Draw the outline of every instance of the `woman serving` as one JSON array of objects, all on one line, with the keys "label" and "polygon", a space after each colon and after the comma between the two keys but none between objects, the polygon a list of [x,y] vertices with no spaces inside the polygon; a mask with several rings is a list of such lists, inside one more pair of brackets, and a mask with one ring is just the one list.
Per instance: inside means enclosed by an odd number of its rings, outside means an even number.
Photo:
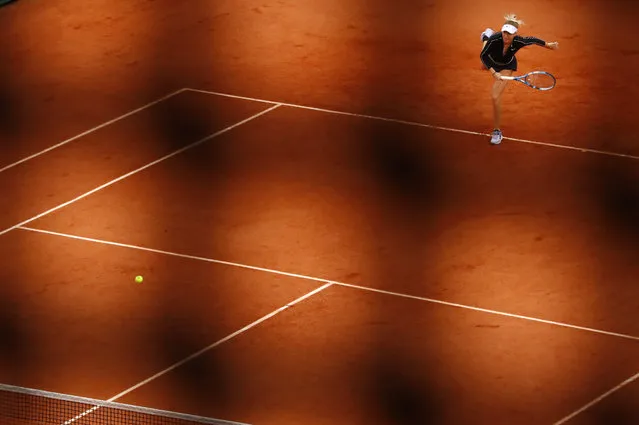
[{"label": "woman serving", "polygon": [[533,44],[554,50],[558,48],[558,42],[548,42],[532,36],[524,37],[517,35],[518,29],[523,23],[515,14],[509,14],[504,17],[505,21],[500,32],[495,32],[488,27],[481,35],[483,46],[480,57],[485,69],[489,70],[495,79],[492,90],[492,95],[494,118],[494,128],[491,137],[491,144],[500,144],[503,137],[500,127],[501,121],[501,96],[509,80],[501,80],[502,75],[509,76],[517,69],[517,60],[515,56],[516,52],[522,48]]}]

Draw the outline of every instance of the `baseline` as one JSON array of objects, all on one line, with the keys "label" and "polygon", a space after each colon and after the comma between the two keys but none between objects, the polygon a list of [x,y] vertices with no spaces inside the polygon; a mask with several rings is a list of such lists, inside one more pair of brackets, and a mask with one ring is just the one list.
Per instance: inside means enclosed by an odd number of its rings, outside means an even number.
[{"label": "baseline", "polygon": [[[369,119],[425,128],[433,129],[451,132],[488,137],[490,134],[460,129],[451,128],[404,120],[333,110],[282,102],[278,102],[267,100],[198,89],[186,88],[182,90],[206,94],[269,104],[276,104],[288,107],[315,111],[338,115]],[[576,151],[630,159],[639,160],[639,156],[632,155],[615,152],[578,147],[553,143],[536,141],[509,137],[504,137],[504,140],[508,140],[516,142],[542,146]]]}]

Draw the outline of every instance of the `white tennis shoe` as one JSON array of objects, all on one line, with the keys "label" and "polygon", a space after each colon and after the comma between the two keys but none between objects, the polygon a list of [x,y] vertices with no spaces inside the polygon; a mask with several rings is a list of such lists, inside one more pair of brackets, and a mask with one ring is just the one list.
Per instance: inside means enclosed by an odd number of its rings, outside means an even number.
[{"label": "white tennis shoe", "polygon": [[490,28],[486,28],[481,34],[480,39],[482,42],[491,37],[495,32],[495,31]]},{"label": "white tennis shoe", "polygon": [[494,145],[496,145],[500,144],[503,138],[503,135],[501,131],[502,130],[496,129],[492,131],[490,143]]}]

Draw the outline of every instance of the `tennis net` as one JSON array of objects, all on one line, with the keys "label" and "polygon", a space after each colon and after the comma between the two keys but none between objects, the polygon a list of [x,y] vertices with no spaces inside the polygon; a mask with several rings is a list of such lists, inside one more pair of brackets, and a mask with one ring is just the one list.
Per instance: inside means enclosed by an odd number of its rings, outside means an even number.
[{"label": "tennis net", "polygon": [[0,384],[0,424],[5,425],[114,425],[196,425],[203,424],[226,425],[248,425],[240,423],[130,405],[25,388]]}]

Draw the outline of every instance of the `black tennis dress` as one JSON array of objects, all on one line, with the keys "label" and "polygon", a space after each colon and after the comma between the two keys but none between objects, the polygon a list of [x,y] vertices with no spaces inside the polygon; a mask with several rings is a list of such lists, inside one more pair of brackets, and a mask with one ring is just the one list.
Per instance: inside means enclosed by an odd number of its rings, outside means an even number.
[{"label": "black tennis dress", "polygon": [[516,34],[505,55],[503,52],[504,48],[504,42],[502,32],[496,32],[490,38],[484,37],[487,41],[480,54],[480,58],[484,66],[488,69],[492,68],[497,72],[504,70],[508,70],[517,71],[517,60],[514,54],[523,47],[535,44],[541,46],[545,46],[546,42],[538,38],[530,36],[523,37]]}]

